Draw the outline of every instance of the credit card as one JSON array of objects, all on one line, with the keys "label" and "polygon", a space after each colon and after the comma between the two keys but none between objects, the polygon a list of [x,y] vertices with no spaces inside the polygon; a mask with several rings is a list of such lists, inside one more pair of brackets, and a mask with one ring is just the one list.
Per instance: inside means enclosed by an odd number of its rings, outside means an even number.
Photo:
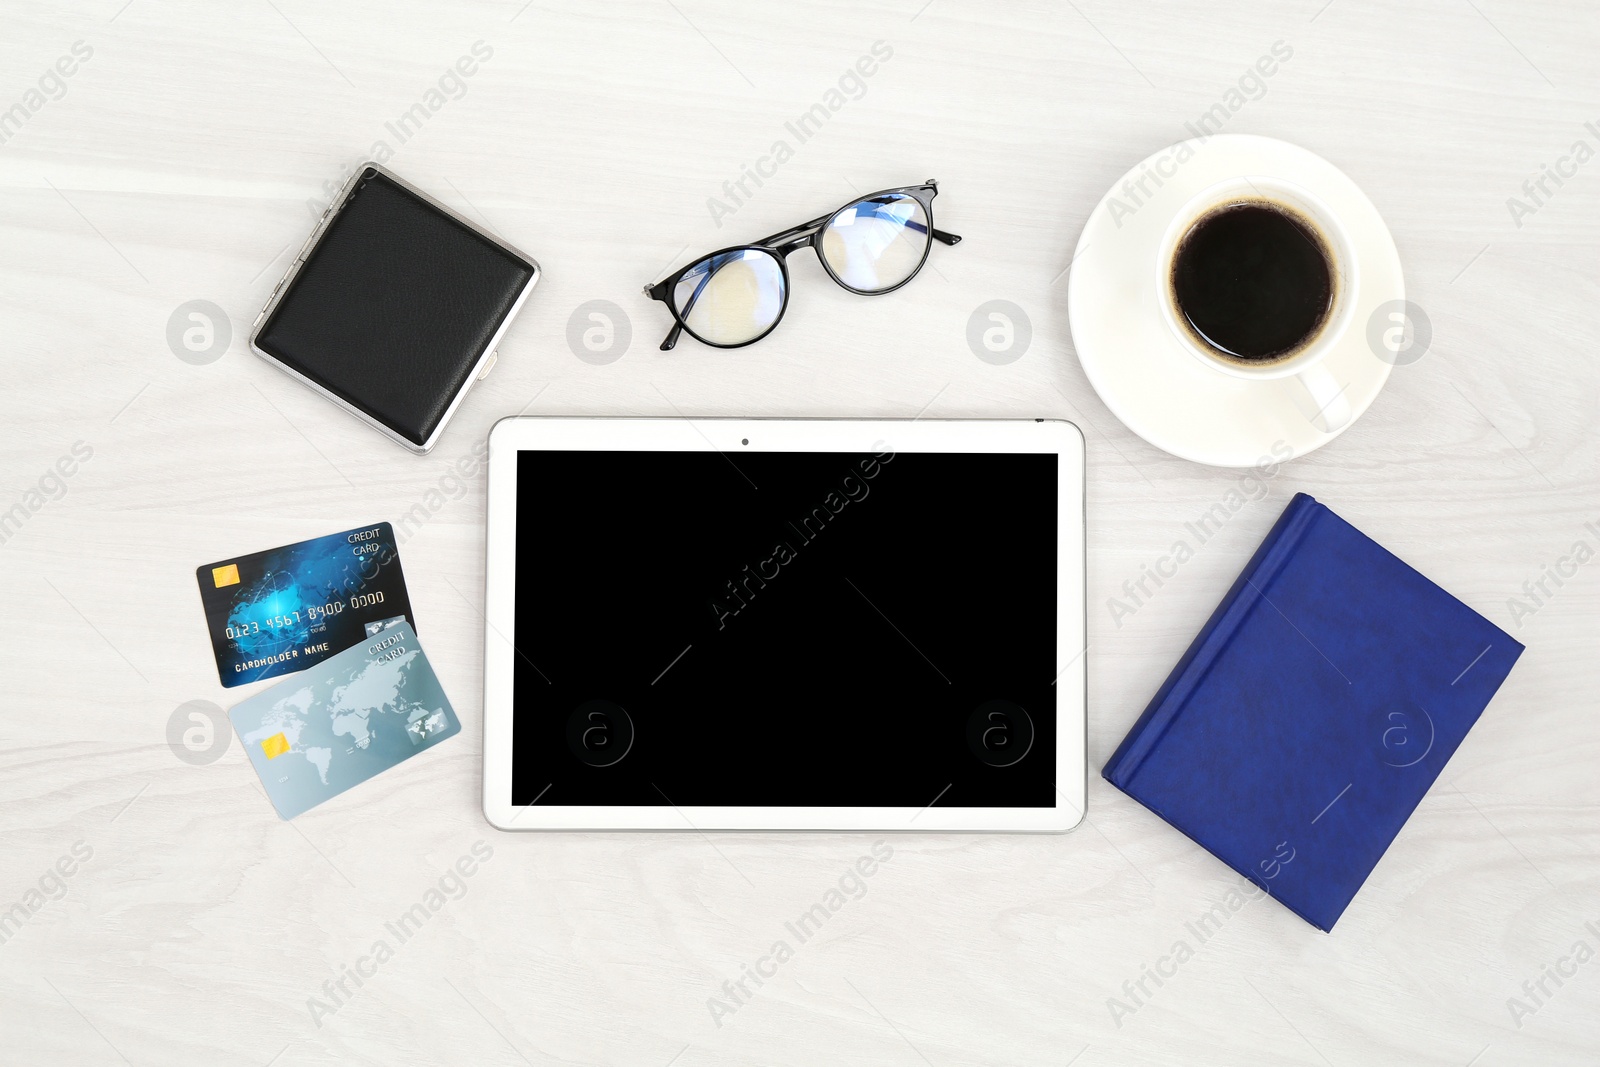
[{"label": "credit card", "polygon": [[368,635],[367,624],[400,617],[414,625],[392,526],[385,522],[197,567],[197,578],[222,686],[232,687],[304,670],[356,644]]},{"label": "credit card", "polygon": [[460,724],[409,624],[402,621],[234,706],[228,714],[271,801],[283,820],[295,817],[460,732]]}]

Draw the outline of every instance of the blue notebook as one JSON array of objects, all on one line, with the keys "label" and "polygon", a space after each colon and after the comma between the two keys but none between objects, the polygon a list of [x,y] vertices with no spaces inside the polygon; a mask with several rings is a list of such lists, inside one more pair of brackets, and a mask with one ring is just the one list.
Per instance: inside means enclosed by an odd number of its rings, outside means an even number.
[{"label": "blue notebook", "polygon": [[1524,646],[1306,494],[1298,493],[1103,770],[1104,777],[1319,929],[1330,931],[1512,668]]}]

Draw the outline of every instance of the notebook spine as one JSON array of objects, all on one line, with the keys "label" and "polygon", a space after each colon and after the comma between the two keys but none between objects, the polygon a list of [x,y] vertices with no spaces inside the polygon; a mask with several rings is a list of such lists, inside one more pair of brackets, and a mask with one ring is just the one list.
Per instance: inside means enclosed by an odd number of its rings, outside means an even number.
[{"label": "notebook spine", "polygon": [[1204,626],[1103,769],[1103,777],[1120,788],[1129,783],[1197,689],[1246,618],[1259,606],[1263,590],[1292,556],[1304,532],[1325,508],[1308,494],[1296,494]]}]

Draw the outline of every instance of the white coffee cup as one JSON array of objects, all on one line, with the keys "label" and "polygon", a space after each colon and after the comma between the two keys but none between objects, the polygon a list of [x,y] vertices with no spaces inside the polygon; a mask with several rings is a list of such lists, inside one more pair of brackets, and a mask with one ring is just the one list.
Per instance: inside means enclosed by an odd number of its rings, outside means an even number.
[{"label": "white coffee cup", "polygon": [[[1348,383],[1341,383],[1321,364],[1339,342],[1355,317],[1359,281],[1357,265],[1348,234],[1332,211],[1314,195],[1291,182],[1269,177],[1243,176],[1222,181],[1198,193],[1175,215],[1162,240],[1156,260],[1158,302],[1165,321],[1182,346],[1209,369],[1242,380],[1265,381],[1294,377],[1300,387],[1295,400],[1309,422],[1327,434],[1338,430],[1351,420],[1352,410],[1344,394]],[[1182,318],[1174,291],[1173,260],[1181,241],[1200,220],[1226,205],[1261,202],[1287,211],[1314,230],[1322,240],[1330,259],[1332,290],[1330,309],[1317,330],[1290,355],[1257,365],[1224,356],[1197,338]]]}]

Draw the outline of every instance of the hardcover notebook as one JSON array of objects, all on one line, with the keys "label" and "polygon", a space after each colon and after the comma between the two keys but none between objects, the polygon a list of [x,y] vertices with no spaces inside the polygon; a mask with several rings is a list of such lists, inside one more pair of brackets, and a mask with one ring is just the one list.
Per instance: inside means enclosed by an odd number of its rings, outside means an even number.
[{"label": "hardcover notebook", "polygon": [[1524,646],[1307,495],[1297,494],[1106,766],[1103,776],[1319,929],[1330,931],[1512,668]]}]

